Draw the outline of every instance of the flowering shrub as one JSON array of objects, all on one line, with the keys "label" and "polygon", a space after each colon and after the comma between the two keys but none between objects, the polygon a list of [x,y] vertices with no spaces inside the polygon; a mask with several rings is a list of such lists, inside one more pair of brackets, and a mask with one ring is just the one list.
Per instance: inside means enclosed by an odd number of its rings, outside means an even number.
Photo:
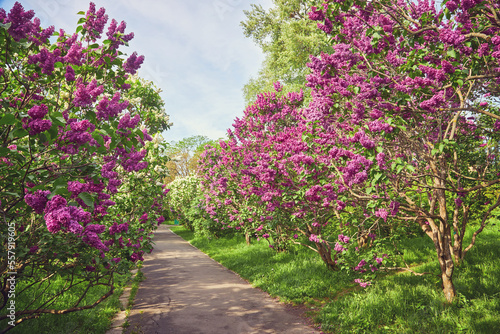
[{"label": "flowering shrub", "polygon": [[179,220],[182,225],[200,235],[220,237],[221,236],[231,234],[231,230],[223,230],[220,225],[209,216],[205,209],[204,200],[204,196],[201,187],[201,181],[199,177],[195,175],[191,175],[183,178],[177,178],[172,182],[168,186],[170,190],[167,197],[167,203],[174,217]]},{"label": "flowering shrub", "polygon": [[[498,160],[496,156],[500,139],[500,114],[495,99],[498,95],[500,48],[499,4],[476,1],[447,1],[439,12],[429,0],[405,3],[386,0],[371,2],[350,0],[320,3],[308,14],[322,30],[331,35],[334,52],[311,58],[307,87],[312,89],[310,104],[301,108],[299,94],[278,98],[275,93],[260,94],[255,103],[247,108],[243,119],[236,119],[227,142],[221,142],[221,151],[207,150],[202,170],[208,212],[225,224],[247,226],[249,221],[243,212],[250,212],[250,218],[258,221],[253,228],[263,236],[284,235],[293,242],[312,243],[325,262],[336,269],[338,256],[346,254],[346,245],[330,239],[324,228],[331,232],[356,234],[359,246],[376,238],[374,229],[393,235],[399,224],[414,224],[433,240],[440,265],[445,297],[451,302],[456,294],[452,278],[455,263],[460,263],[500,204]],[[383,258],[374,254],[351,267],[359,273],[381,264]],[[473,222],[478,225],[468,246],[463,244],[466,230]],[[369,285],[360,279],[359,284]]]},{"label": "flowering shrub", "polygon": [[[163,103],[151,85],[128,76],[138,70],[144,58],[134,53],[125,59],[120,48],[133,38],[133,33],[125,33],[126,24],[112,20],[105,31],[108,18],[103,7],[97,11],[93,3],[81,19],[75,33],[71,35],[62,30],[55,32],[54,27],[42,29],[33,11],[27,11],[17,2],[9,13],[0,8],[0,55],[0,179],[1,203],[0,241],[2,245],[0,265],[0,309],[7,308],[11,290],[16,290],[16,310],[10,317],[2,311],[0,319],[5,330],[44,313],[66,313],[93,307],[113,293],[115,274],[128,272],[132,263],[142,259],[143,254],[152,250],[151,233],[162,219],[163,184],[155,182],[162,178],[156,167],[164,163],[160,157],[162,148],[156,135],[154,142],[148,131],[159,117],[164,121],[155,131],[169,126],[168,117],[161,109]],[[59,309],[58,298],[73,291],[79,285],[91,286],[104,285],[110,289],[98,300],[83,302],[84,296],[70,308]],[[59,277],[68,283],[46,295],[42,292]],[[147,101],[138,86],[153,92]],[[57,38],[52,44],[48,38],[53,35]],[[16,285],[7,280],[15,276]],[[159,116],[155,119],[150,117],[152,113]]]},{"label": "flowering shrub", "polygon": [[196,206],[200,203],[197,201],[200,194],[200,180],[194,174],[183,178],[178,178],[171,182],[168,186],[170,190],[168,194],[168,200],[169,208],[180,221],[180,223],[194,232],[193,222],[189,218],[188,211],[192,206]]},{"label": "flowering shrub", "polygon": [[[330,154],[335,163],[334,172],[336,192],[349,198],[348,206],[357,207],[365,201],[367,217],[385,222],[391,217],[401,221],[413,221],[433,240],[440,265],[445,296],[451,302],[456,294],[452,281],[454,265],[462,260],[500,203],[500,194],[491,187],[500,182],[498,160],[495,155],[500,137],[500,113],[494,102],[500,77],[498,65],[500,59],[499,38],[500,24],[497,19],[500,5],[478,1],[448,1],[438,12],[433,2],[423,1],[405,3],[390,1],[342,1],[314,7],[309,16],[318,23],[318,27],[333,36],[333,53],[311,58],[308,86],[312,88],[312,102],[304,112],[308,120],[320,123],[326,132],[335,133],[335,147]],[[479,224],[469,245],[463,245],[466,228],[475,219]]]},{"label": "flowering shrub", "polygon": [[[286,249],[287,245],[305,240],[305,245],[313,244],[313,248],[330,268],[336,268],[336,252],[332,253],[331,245],[322,235],[328,228],[332,214],[339,204],[330,182],[327,178],[329,162],[323,157],[322,147],[328,147],[328,138],[324,136],[320,145],[304,142],[305,137],[313,135],[317,130],[308,127],[299,108],[302,102],[302,94],[290,93],[278,98],[279,85],[275,92],[259,95],[256,102],[245,110],[244,117],[235,121],[227,142],[221,142],[221,149],[218,153],[207,151],[202,166],[201,173],[205,179],[203,184],[207,192],[207,206],[213,216],[222,223],[233,227],[250,229],[259,236],[266,237],[272,236],[273,246],[276,250]],[[297,233],[304,237],[292,238]]]}]

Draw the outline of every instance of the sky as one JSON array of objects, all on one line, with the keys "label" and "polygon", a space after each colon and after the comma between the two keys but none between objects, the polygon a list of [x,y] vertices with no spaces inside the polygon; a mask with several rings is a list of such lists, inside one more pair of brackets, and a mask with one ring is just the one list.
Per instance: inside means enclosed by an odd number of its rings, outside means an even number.
[{"label": "sky", "polygon": [[[240,22],[246,18],[243,11],[251,8],[249,4],[260,4],[267,8],[271,7],[272,0],[93,0],[97,8],[104,7],[109,17],[109,23],[113,17],[119,22],[123,20],[128,24],[125,33],[134,32],[135,37],[123,51],[128,54],[137,53],[145,56],[145,61],[139,71],[139,76],[153,82],[163,91],[161,95],[165,102],[165,108],[173,124],[172,128],[163,134],[164,139],[169,142],[196,135],[202,135],[214,139],[225,137],[226,131],[231,125],[235,117],[242,116],[245,105],[242,89],[251,77],[256,75],[264,58],[262,53],[252,40],[245,37]],[[40,20],[43,28],[54,24],[56,30],[62,28],[69,34],[75,31],[79,11],[87,11],[90,1],[74,0],[20,0],[25,9],[33,9]],[[16,1],[0,0],[0,6],[8,12]]]}]

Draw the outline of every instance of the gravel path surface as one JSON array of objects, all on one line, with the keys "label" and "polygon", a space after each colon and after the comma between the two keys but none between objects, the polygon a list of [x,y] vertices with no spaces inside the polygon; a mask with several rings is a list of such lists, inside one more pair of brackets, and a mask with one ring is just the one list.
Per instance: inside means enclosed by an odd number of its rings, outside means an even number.
[{"label": "gravel path surface", "polygon": [[308,325],[305,320],[299,316],[300,312],[277,302],[267,294],[258,289],[252,288],[250,284],[231,271],[214,261],[169,230],[168,226],[160,226],[155,236],[155,250],[146,257],[142,270],[146,278],[140,285],[129,319],[130,326],[123,332],[130,334],[151,334],[156,333],[189,334],[288,333],[292,334],[307,333],[321,333]]}]

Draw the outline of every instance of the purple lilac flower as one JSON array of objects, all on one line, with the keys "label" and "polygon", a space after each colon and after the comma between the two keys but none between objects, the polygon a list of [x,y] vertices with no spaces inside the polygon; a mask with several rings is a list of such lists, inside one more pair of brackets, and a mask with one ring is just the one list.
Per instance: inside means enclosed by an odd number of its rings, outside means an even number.
[{"label": "purple lilac flower", "polygon": [[27,112],[29,116],[33,119],[41,119],[46,116],[48,112],[48,108],[45,104],[41,104],[41,105],[37,106],[39,105],[34,106]]},{"label": "purple lilac flower", "polygon": [[320,238],[316,235],[315,234],[311,234],[311,237],[310,235],[309,239],[311,242],[320,243],[322,242]]},{"label": "purple lilac flower", "polygon": [[370,286],[371,284],[371,282],[363,282],[363,280],[361,279],[355,279],[354,282],[359,284],[360,286],[364,288]]},{"label": "purple lilac flower", "polygon": [[138,57],[136,52],[134,52],[126,61],[124,65],[123,64],[124,69],[127,73],[134,74],[135,74],[140,67],[144,60],[144,56],[142,56],[142,55]]},{"label": "purple lilac flower", "polygon": [[116,92],[110,101],[106,96],[98,103],[96,107],[97,111],[96,115],[99,120],[108,120],[109,118],[118,116],[120,113],[128,107],[129,103],[128,101],[119,102],[121,98],[120,92]]},{"label": "purple lilac flower", "polygon": [[340,241],[346,244],[349,243],[350,239],[350,238],[342,234],[339,234],[338,237],[339,241]]},{"label": "purple lilac flower", "polygon": [[25,197],[25,202],[38,214],[42,214],[48,201],[47,197],[50,193],[50,191],[46,191],[38,190],[35,193],[31,194],[27,194]]},{"label": "purple lilac flower", "polygon": [[67,81],[70,82],[75,80],[75,74],[74,70],[72,66],[68,65],[66,68],[66,72],[65,75],[64,75]]},{"label": "purple lilac flower", "polygon": [[108,15],[105,15],[105,9],[101,8],[96,12],[95,4],[92,1],[86,14],[86,21],[82,27],[88,32],[88,38],[93,41],[95,41],[100,38],[108,19]]},{"label": "purple lilac flower", "polygon": [[384,221],[385,223],[387,220],[388,214],[387,210],[383,209],[379,209],[375,212],[375,216],[382,218]]},{"label": "purple lilac flower", "polygon": [[344,247],[339,243],[336,243],[334,249],[337,253],[340,253],[348,249]]},{"label": "purple lilac flower", "polygon": [[361,271],[363,272],[362,268],[367,264],[366,260],[362,259],[354,269],[356,271]]}]

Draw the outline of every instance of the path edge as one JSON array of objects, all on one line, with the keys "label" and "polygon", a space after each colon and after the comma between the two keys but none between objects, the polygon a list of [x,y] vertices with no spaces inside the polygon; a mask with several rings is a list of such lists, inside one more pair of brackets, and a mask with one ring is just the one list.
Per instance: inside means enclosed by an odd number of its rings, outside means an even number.
[{"label": "path edge", "polygon": [[119,299],[121,306],[121,310],[113,318],[111,327],[104,334],[122,334],[125,328],[123,326],[127,321],[128,317],[127,313],[127,309],[129,305],[129,300],[131,293],[133,283],[138,271],[138,269],[131,270],[132,275],[130,283],[125,286],[123,291]]}]

